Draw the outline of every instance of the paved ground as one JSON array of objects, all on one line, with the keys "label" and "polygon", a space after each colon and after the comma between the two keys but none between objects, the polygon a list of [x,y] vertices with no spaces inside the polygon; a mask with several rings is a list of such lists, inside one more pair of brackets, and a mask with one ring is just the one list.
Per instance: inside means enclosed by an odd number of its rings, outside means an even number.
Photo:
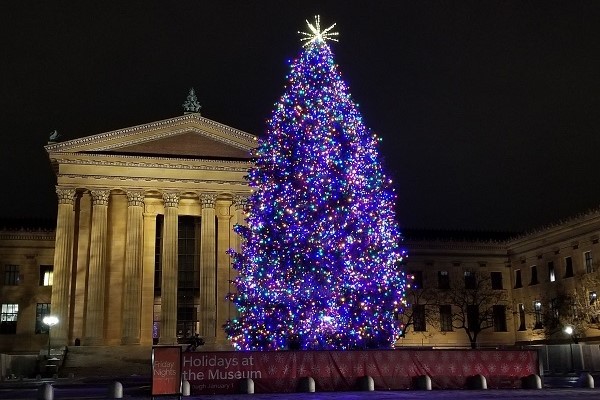
[{"label": "paved ground", "polygon": [[[544,381],[545,388],[540,390],[527,390],[515,389],[475,391],[471,390],[395,391],[295,393],[277,394],[231,395],[208,395],[184,397],[183,399],[214,400],[343,400],[390,400],[394,399],[405,400],[436,399],[448,400],[453,399],[467,400],[492,399],[502,400],[517,399],[546,399],[553,400],[584,399],[600,399],[600,389],[581,389],[575,388],[577,384],[577,376],[568,376],[546,377]],[[107,399],[108,387],[115,378],[104,377],[102,378],[85,378],[77,380],[60,379],[56,380],[29,380],[0,382],[0,400],[34,399],[38,398],[38,388],[44,383],[49,383],[54,386],[54,400],[97,399]],[[124,379],[117,379],[123,383],[123,398],[131,400],[151,400],[149,381],[147,377],[139,376],[131,376]],[[158,397],[161,400],[175,399],[175,397]],[[600,382],[600,377],[596,377],[596,382]]]},{"label": "paved ground", "polygon": [[[491,399],[497,400],[528,399],[546,399],[550,400],[581,399],[600,399],[600,389],[574,389],[565,388],[561,389],[521,390],[450,390],[416,391],[374,392],[334,392],[312,393],[275,394],[233,395],[209,395],[185,397],[182,399],[213,400],[336,400],[391,400],[450,399],[470,400]],[[58,386],[54,391],[54,400],[95,399],[108,399],[106,387],[90,385],[79,385],[75,386],[63,387]],[[33,388],[0,388],[0,399],[6,400],[27,399],[37,399],[37,390]],[[142,393],[149,393],[149,388],[125,388],[123,399],[133,400],[148,400],[152,398]],[[160,397],[161,400],[175,399],[177,397]]]}]

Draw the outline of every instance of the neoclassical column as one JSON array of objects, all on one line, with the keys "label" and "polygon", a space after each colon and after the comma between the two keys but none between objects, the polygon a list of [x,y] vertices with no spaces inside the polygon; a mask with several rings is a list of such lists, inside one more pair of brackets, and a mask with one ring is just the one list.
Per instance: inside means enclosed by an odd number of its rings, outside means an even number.
[{"label": "neoclassical column", "polygon": [[201,227],[201,238],[200,293],[200,331],[207,344],[214,344],[216,337],[216,243],[215,216],[215,207],[216,195],[204,193],[200,197],[202,204]]},{"label": "neoclassical column", "polygon": [[141,297],[142,271],[143,253],[143,222],[144,200],[144,192],[136,191],[127,191],[128,200],[126,248],[125,253],[125,275],[123,291],[122,344],[140,344]]},{"label": "neoclassical column", "polygon": [[220,329],[232,316],[229,311],[231,302],[227,299],[227,295],[231,292],[230,280],[232,275],[231,258],[227,251],[233,247],[230,222],[233,216],[231,214],[231,202],[222,200],[216,204],[217,226],[217,247],[216,251],[217,265],[216,281],[217,289],[216,297],[217,315],[216,326],[220,328],[216,330],[216,337],[217,343],[223,345],[227,344],[226,336],[224,330]]},{"label": "neoclassical column", "polygon": [[[247,197],[243,195],[234,195],[233,200],[234,212],[231,221],[231,235],[233,235],[232,242],[232,247],[237,253],[241,252],[242,239],[240,235],[234,232],[233,230],[236,225],[245,225],[245,210],[247,201]],[[237,310],[234,304],[230,300],[229,305],[229,313],[231,319],[238,316]],[[230,273],[229,280],[232,281],[237,275],[237,271],[230,267]],[[235,292],[235,287],[231,285],[230,290]]]},{"label": "neoclassical column", "polygon": [[[233,203],[235,210],[232,220],[232,230],[235,225],[245,225],[245,209],[247,201],[247,197],[242,195],[233,195]],[[235,251],[240,253],[241,249],[241,244],[242,240],[240,235],[234,233],[234,239],[232,244]]]},{"label": "neoclassical column", "polygon": [[59,323],[50,330],[51,343],[55,346],[64,346],[68,345],[69,326],[69,299],[73,246],[74,224],[74,203],[76,190],[63,188],[57,186],[56,191],[58,199],[58,207],[54,259],[53,282],[51,298],[51,313],[58,317]]},{"label": "neoclassical column", "polygon": [[88,288],[85,322],[85,332],[84,345],[99,345],[103,344],[104,331],[104,309],[105,293],[106,259],[107,221],[107,217],[108,203],[110,194],[110,190],[91,190],[92,202],[92,220],[91,227],[89,272],[87,290]]},{"label": "neoclassical column", "polygon": [[163,242],[161,253],[162,257],[161,314],[160,335],[159,344],[177,344],[177,339],[176,333],[177,325],[177,298],[178,276],[178,208],[180,197],[178,193],[172,192],[163,193],[164,211]]}]

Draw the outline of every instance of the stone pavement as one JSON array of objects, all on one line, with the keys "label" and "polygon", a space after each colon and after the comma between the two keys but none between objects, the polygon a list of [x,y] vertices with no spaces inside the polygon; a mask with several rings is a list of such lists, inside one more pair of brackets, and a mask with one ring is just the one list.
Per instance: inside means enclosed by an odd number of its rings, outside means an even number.
[{"label": "stone pavement", "polygon": [[[181,399],[200,400],[397,400],[415,400],[434,399],[451,400],[455,399],[468,400],[492,399],[497,400],[530,399],[564,400],[577,399],[600,399],[600,389],[564,389],[523,390],[519,389],[495,390],[444,390],[422,391],[390,391],[360,392],[331,392],[309,393],[264,394],[242,395],[208,395],[184,397]],[[80,387],[72,390],[56,389],[54,396],[54,400],[97,399],[107,399],[105,389],[89,388]],[[13,391],[0,390],[0,399],[6,400],[27,399],[36,399],[36,392],[28,390],[24,391],[17,390]],[[123,398],[130,400],[150,400],[151,396],[144,396],[133,394],[128,394],[126,390]],[[160,400],[176,399],[177,397],[161,397]]]}]

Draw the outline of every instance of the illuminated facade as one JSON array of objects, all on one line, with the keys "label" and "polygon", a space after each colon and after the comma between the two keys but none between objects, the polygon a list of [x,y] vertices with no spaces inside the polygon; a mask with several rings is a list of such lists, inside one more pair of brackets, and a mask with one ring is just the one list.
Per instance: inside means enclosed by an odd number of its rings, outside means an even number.
[{"label": "illuminated facade", "polygon": [[[256,144],[253,136],[202,117],[198,112],[192,112],[179,117],[45,146],[57,177],[58,214],[56,228],[26,230],[0,227],[0,307],[0,352],[38,351],[47,345],[47,328],[40,321],[50,312],[61,321],[49,331],[54,345],[106,346],[172,344],[198,333],[207,340],[206,349],[229,348],[222,326],[235,312],[226,298],[234,274],[227,249],[239,249],[239,239],[232,226],[243,221],[243,204],[250,193],[245,177],[251,164],[250,153]],[[462,235],[406,233],[405,247],[409,253],[406,269],[415,275],[422,288],[440,289],[441,282],[465,279],[465,272],[476,271],[493,277],[495,290],[505,291],[510,304],[495,317],[494,326],[482,332],[477,341],[479,345],[490,346],[530,343],[544,339],[545,332],[538,324],[537,302],[545,309],[557,287],[577,287],[582,278],[598,270],[600,212],[594,211],[554,226],[520,236],[492,237],[484,232],[468,239]],[[466,334],[446,325],[443,308],[433,311],[439,323],[431,325],[428,318],[409,328],[399,345],[448,347],[469,345]],[[599,330],[586,331],[586,340],[593,340]]]}]

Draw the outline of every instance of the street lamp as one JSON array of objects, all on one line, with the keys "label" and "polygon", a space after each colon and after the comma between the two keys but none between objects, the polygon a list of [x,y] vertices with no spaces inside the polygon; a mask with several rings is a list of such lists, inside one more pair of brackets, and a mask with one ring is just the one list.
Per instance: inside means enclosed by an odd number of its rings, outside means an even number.
[{"label": "street lamp", "polygon": [[[572,340],[572,341],[576,343],[576,341],[573,335],[574,334],[574,330],[573,326],[570,325],[566,325],[563,330]],[[571,370],[574,371],[575,369],[574,364],[573,347],[573,343],[569,343],[570,354]]]},{"label": "street lamp", "polygon": [[51,328],[57,324],[58,324],[59,320],[56,316],[50,315],[48,315],[43,318],[42,322],[48,326],[48,350],[47,357],[49,360],[50,356],[51,348],[51,343],[50,332]]}]

